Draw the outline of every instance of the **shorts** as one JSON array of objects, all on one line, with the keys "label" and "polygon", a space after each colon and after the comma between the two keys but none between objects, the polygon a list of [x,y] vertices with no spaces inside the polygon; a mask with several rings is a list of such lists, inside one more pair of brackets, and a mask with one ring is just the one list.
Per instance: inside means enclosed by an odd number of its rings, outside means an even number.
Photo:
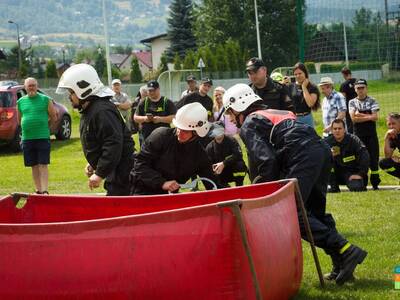
[{"label": "shorts", "polygon": [[26,167],[34,166],[39,164],[46,165],[50,164],[50,139],[35,139],[33,140],[26,140],[22,141],[22,147],[24,158],[24,163]]}]

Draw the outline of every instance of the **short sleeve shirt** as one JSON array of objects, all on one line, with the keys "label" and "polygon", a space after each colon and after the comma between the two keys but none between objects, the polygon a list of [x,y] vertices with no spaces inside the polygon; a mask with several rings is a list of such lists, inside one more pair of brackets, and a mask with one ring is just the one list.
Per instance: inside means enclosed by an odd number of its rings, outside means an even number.
[{"label": "short sleeve shirt", "polygon": [[[375,113],[379,111],[379,105],[377,101],[372,97],[368,96],[362,100],[355,98],[349,101],[349,113],[353,113],[357,111],[361,113],[368,114]],[[369,136],[376,135],[376,121],[366,121],[368,122],[357,123],[353,123],[354,127],[354,133],[358,136]]]},{"label": "short sleeve shirt", "polygon": [[203,96],[198,92],[193,92],[183,97],[179,102],[179,107],[191,103],[199,102],[207,111],[208,115],[208,117],[212,117],[213,115],[213,102],[211,98],[207,95]]},{"label": "short sleeve shirt", "polygon": [[[136,110],[135,114],[139,116],[145,116],[150,113],[154,116],[166,116],[175,115],[177,110],[173,102],[169,99],[163,96],[156,102],[152,101],[147,97],[141,100]],[[144,138],[146,138],[150,135],[153,130],[159,127],[170,127],[170,124],[166,123],[142,123],[142,133]]]},{"label": "short sleeve shirt", "polygon": [[333,90],[331,94],[327,97],[324,97],[322,105],[323,122],[325,127],[327,127],[331,125],[332,121],[336,119],[339,113],[339,112],[343,112],[347,110],[346,105],[345,99],[343,95]]},{"label": "short sleeve shirt", "polygon": [[340,88],[340,92],[344,93],[346,98],[346,103],[348,104],[349,101],[357,97],[357,94],[354,87],[356,79],[355,78],[351,78],[342,83]]},{"label": "short sleeve shirt", "polygon": [[38,93],[34,97],[30,97],[26,95],[20,98],[17,103],[18,110],[21,116],[22,140],[43,139],[50,139],[50,130],[48,124],[48,105],[51,100],[48,96]]},{"label": "short sleeve shirt", "polygon": [[[311,109],[307,104],[304,98],[303,93],[302,86],[295,83],[294,83],[289,86],[289,96],[292,100],[294,108],[295,113],[307,113],[311,112]],[[312,84],[311,84],[308,86],[308,90],[310,94],[315,94],[319,95],[318,87]]]}]

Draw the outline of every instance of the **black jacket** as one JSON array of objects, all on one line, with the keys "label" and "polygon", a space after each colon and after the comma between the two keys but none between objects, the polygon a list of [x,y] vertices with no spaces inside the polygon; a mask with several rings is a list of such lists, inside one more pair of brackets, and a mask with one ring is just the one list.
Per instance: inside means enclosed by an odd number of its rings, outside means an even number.
[{"label": "black jacket", "polygon": [[225,168],[232,168],[236,163],[240,161],[244,162],[242,152],[240,146],[238,142],[235,138],[231,136],[225,135],[223,140],[220,144],[213,140],[207,145],[206,150],[208,156],[212,164],[220,162],[224,162]]},{"label": "black jacket", "polygon": [[[302,153],[307,151],[308,146],[322,142],[313,128],[302,123],[299,123],[292,119],[285,120],[275,125],[271,120],[261,115],[252,113],[260,108],[249,110],[240,131],[240,136],[246,146],[248,153],[250,180],[253,181],[257,176],[261,176],[264,181],[272,181],[281,178],[281,173],[286,173],[288,168],[292,167],[294,158],[299,159]],[[272,113],[280,114],[289,113],[284,111],[274,112],[272,109]]]},{"label": "black jacket", "polygon": [[[133,194],[163,194],[168,193],[161,188],[166,181],[175,180],[179,183],[184,183],[194,175],[198,175],[201,177],[206,177],[215,181],[210,162],[203,147],[202,147],[198,138],[186,143],[182,144],[178,142],[175,128],[166,128],[162,127],[154,130],[142,146],[140,153],[135,158],[135,167],[132,173]],[[212,189],[210,185],[205,183],[206,189]]]},{"label": "black jacket", "polygon": [[288,88],[284,85],[272,80],[269,76],[267,79],[266,86],[260,89],[256,87],[251,82],[250,86],[259,97],[263,99],[263,104],[267,105],[269,109],[287,110],[291,111],[295,110],[294,109],[292,101],[289,96],[289,92]]},{"label": "black jacket", "polygon": [[125,122],[115,105],[109,101],[109,98],[91,97],[89,104],[86,108],[81,111],[80,130],[80,136],[84,154],[89,164],[95,169],[95,173],[99,176],[106,179],[106,182],[113,183],[125,186],[129,189],[129,174],[133,164],[134,143],[131,137],[130,131],[126,127]]},{"label": "black jacket", "polygon": [[335,172],[339,172],[343,171],[352,174],[356,174],[362,176],[367,175],[369,166],[369,155],[368,151],[365,146],[359,138],[355,135],[346,133],[344,138],[341,142],[337,142],[333,135],[328,136],[325,140],[331,148],[331,149],[339,154],[333,156],[333,164],[335,168]]}]

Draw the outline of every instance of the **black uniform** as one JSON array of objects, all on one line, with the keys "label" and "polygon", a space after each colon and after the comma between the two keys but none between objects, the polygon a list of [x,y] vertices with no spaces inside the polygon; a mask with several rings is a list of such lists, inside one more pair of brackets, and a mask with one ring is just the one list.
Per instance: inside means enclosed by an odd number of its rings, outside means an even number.
[{"label": "black uniform", "polygon": [[286,110],[293,111],[294,107],[292,101],[288,95],[289,93],[288,88],[284,85],[272,80],[269,76],[267,79],[265,87],[259,89],[251,83],[250,86],[258,96],[262,99],[264,104],[271,109]]},{"label": "black uniform", "polygon": [[[331,174],[330,182],[331,186],[335,186],[339,184],[346,184],[351,191],[358,191],[365,190],[368,180],[367,176],[369,165],[369,155],[365,146],[357,136],[346,133],[343,140],[339,142],[331,135],[324,139],[329,145],[332,151],[336,153],[333,157],[333,168]],[[363,179],[361,180],[349,180],[350,175],[360,175]]]},{"label": "black uniform", "polygon": [[[380,168],[389,174],[398,178],[400,178],[400,163],[396,162],[391,158],[384,158],[379,161],[379,164]],[[398,134],[395,139],[390,140],[390,148],[394,150],[396,149],[400,150],[400,134]]]},{"label": "black uniform", "polygon": [[[291,83],[288,88],[289,90],[289,96],[291,99],[294,107],[293,111],[297,114],[295,115],[303,116],[307,115],[311,113],[311,109],[307,104],[304,98],[303,93],[302,86],[295,83]],[[319,92],[318,87],[313,84],[310,83],[307,88],[310,94],[317,94],[319,97]]]},{"label": "black uniform", "polygon": [[356,80],[355,78],[350,78],[341,84],[340,88],[340,92],[345,93],[347,110],[346,113],[346,120],[347,130],[349,133],[353,133],[353,125],[349,112],[349,101],[357,97],[357,94],[354,87]]},{"label": "black uniform", "polygon": [[202,96],[199,91],[195,91],[183,97],[176,105],[178,109],[185,105],[190,103],[194,103],[198,102],[199,103],[207,110],[208,116],[209,121],[213,121],[213,101],[208,95]]},{"label": "black uniform", "polygon": [[[197,138],[187,143],[179,143],[177,139],[175,128],[157,128],[145,141],[140,152],[135,158],[135,167],[131,173],[132,189],[131,194],[164,194],[169,193],[161,188],[166,181],[175,180],[179,183],[184,183],[194,174],[214,180],[215,179],[210,162],[204,149]],[[206,182],[204,182],[207,189],[212,189],[212,186]]]},{"label": "black uniform", "polygon": [[81,111],[80,130],[80,136],[84,154],[88,162],[95,171],[98,176],[105,178],[104,187],[107,191],[107,196],[129,195],[129,174],[133,166],[134,144],[129,130],[126,126],[124,120],[115,105],[111,102],[109,97],[101,98],[94,96],[89,98],[89,105]]},{"label": "black uniform", "polygon": [[[175,115],[177,110],[174,103],[169,99],[163,96],[156,102],[152,101],[147,97],[140,101],[135,114],[139,116],[146,116],[146,114],[151,114],[154,116],[161,116],[165,117],[166,116]],[[154,129],[161,127],[170,127],[170,124],[162,122],[158,123],[148,122],[143,122],[141,128],[141,132],[143,140],[144,140],[151,134]]]},{"label": "black uniform", "polygon": [[231,136],[225,135],[221,143],[217,143],[214,138],[207,146],[206,151],[208,156],[212,164],[220,162],[224,162],[224,168],[221,174],[217,176],[222,184],[226,185],[230,182],[235,182],[236,186],[240,186],[243,185],[244,178],[247,172],[247,168],[243,159],[242,152],[240,146],[238,142],[235,138]]},{"label": "black uniform", "polygon": [[[326,194],[331,164],[331,156],[329,147],[317,134],[314,129],[307,125],[295,121],[295,115],[287,111],[267,110],[260,111],[255,107],[249,111],[255,113],[247,115],[240,131],[240,135],[247,148],[250,167],[250,177],[252,181],[259,175],[260,181],[270,181],[285,178],[297,178],[299,183],[301,193],[308,216],[311,229],[316,245],[332,255],[338,252],[347,242],[336,230],[334,219],[330,214],[326,214]],[[301,233],[303,238],[307,240],[303,219],[299,218]]]}]

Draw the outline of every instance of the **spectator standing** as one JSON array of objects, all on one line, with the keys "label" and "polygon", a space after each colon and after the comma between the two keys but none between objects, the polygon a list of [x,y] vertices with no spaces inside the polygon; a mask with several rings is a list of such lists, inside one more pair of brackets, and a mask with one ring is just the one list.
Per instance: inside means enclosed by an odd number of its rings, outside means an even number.
[{"label": "spectator standing", "polygon": [[347,109],[346,114],[346,120],[347,130],[349,133],[353,133],[353,125],[349,112],[349,106],[348,108],[349,101],[357,97],[357,94],[354,87],[355,85],[356,79],[352,77],[352,75],[351,70],[347,67],[343,67],[341,71],[343,77],[345,81],[341,84],[340,88],[340,92],[345,96],[346,100],[346,105]]},{"label": "spectator standing", "polygon": [[[331,163],[331,156],[329,146],[322,141],[313,128],[301,122],[296,121],[296,117],[293,112],[267,109],[262,104],[262,99],[258,96],[246,84],[236,84],[225,92],[223,101],[226,112],[237,125],[241,127],[240,136],[247,148],[250,168],[250,179],[254,182],[264,182],[287,178],[296,178],[298,183],[316,246],[320,247],[331,256],[333,264],[333,271],[327,276],[339,285],[353,278],[353,273],[357,265],[365,259],[367,252],[356,246],[349,243],[337,230],[332,215],[326,213],[326,193]],[[303,238],[307,240],[303,219],[299,217],[300,230]]]},{"label": "spectator standing", "polygon": [[320,107],[319,96],[320,98],[320,93],[317,86],[310,82],[308,70],[304,64],[299,62],[293,68],[294,75],[296,80],[295,82],[289,84],[289,95],[293,102],[294,111],[299,121],[308,125],[314,128],[314,121],[311,110],[316,111]]},{"label": "spectator standing", "polygon": [[65,71],[60,79],[56,92],[61,94],[62,93],[68,92],[70,101],[73,107],[79,110],[81,114],[80,125],[80,137],[83,151],[88,163],[85,168],[85,172],[89,179],[88,184],[90,189],[98,188],[104,179],[104,187],[107,192],[107,196],[120,196],[129,195],[130,190],[129,181],[129,174],[133,166],[134,144],[129,130],[126,126],[125,121],[114,104],[110,101],[115,93],[109,88],[104,86],[100,80],[96,71],[93,67],[87,64],[77,64],[72,66]]},{"label": "spectator standing", "polygon": [[394,153],[396,148],[400,150],[400,113],[390,113],[387,118],[387,122],[388,130],[385,135],[385,139],[384,150],[385,158],[380,160],[379,164],[382,170],[395,177],[400,178],[400,157]]},{"label": "spectator standing", "polygon": [[159,127],[170,127],[173,118],[176,113],[176,108],[173,102],[165,96],[161,96],[160,87],[158,82],[154,80],[147,82],[148,96],[143,99],[139,104],[135,112],[134,121],[140,124],[141,130],[140,128],[139,139],[142,146],[144,140],[150,135],[152,131]]},{"label": "spectator standing", "polygon": [[345,99],[342,94],[335,91],[333,86],[334,82],[330,77],[322,77],[320,81],[319,86],[324,97],[322,103],[322,115],[324,128],[323,133],[324,136],[328,136],[331,132],[331,128],[332,122],[336,119],[345,119],[346,111],[347,111]]},{"label": "spectator standing", "polygon": [[378,165],[379,157],[379,144],[376,127],[376,123],[378,119],[379,106],[377,101],[372,97],[368,96],[367,83],[366,79],[358,79],[355,84],[355,88],[357,95],[357,97],[349,101],[349,111],[353,124],[354,134],[358,136],[367,148],[370,158],[370,181],[374,190],[377,190],[380,181]]},{"label": "spectator standing", "polygon": [[209,92],[212,87],[213,83],[211,79],[207,78],[203,78],[199,87],[199,91],[196,91],[189,94],[184,97],[177,103],[177,107],[178,109],[182,107],[187,104],[192,103],[198,102],[199,103],[207,110],[208,115],[208,119],[209,123],[214,121],[213,110],[213,101],[208,95]]},{"label": "spectator standing", "polygon": [[188,86],[186,90],[182,92],[181,97],[181,99],[186,96],[190,94],[191,93],[198,91],[198,89],[196,79],[194,75],[191,74],[187,76],[186,81]]},{"label": "spectator standing", "polygon": [[25,79],[24,86],[27,94],[19,99],[17,104],[19,123],[22,130],[22,149],[24,157],[24,163],[26,167],[31,167],[33,180],[37,194],[48,194],[48,164],[50,164],[50,127],[55,123],[57,116],[52,100],[48,96],[38,93],[38,84],[35,78],[30,77]]},{"label": "spectator standing", "polygon": [[214,89],[213,97],[214,103],[213,109],[214,115],[214,120],[223,124],[225,134],[230,135],[234,135],[238,133],[238,129],[235,124],[232,123],[229,119],[229,118],[224,115],[224,109],[222,99],[225,92],[225,90],[223,87],[219,86]]},{"label": "spectator standing", "polygon": [[121,80],[119,79],[114,79],[112,82],[112,89],[115,93],[111,100],[116,106],[120,112],[123,117],[128,128],[129,129],[131,129],[130,126],[131,125],[129,119],[130,119],[130,115],[129,115],[132,104],[127,94],[121,91],[122,85]]},{"label": "spectator standing", "polygon": [[136,110],[141,100],[142,100],[149,95],[148,94],[147,85],[142,85],[144,86],[141,86],[132,104],[130,116],[131,120],[131,131],[133,135],[139,131],[139,124],[135,122],[134,117]]},{"label": "spectator standing", "polygon": [[267,73],[267,68],[262,59],[253,57],[246,64],[246,70],[248,77],[251,82],[250,85],[253,90],[258,96],[262,98],[264,104],[268,106],[268,108],[272,109],[289,110],[293,110],[293,105],[291,100],[288,95],[288,91],[287,86],[271,79]]},{"label": "spectator standing", "polygon": [[346,184],[350,191],[365,191],[368,180],[369,156],[368,152],[365,146],[358,137],[352,134],[346,133],[345,126],[345,121],[342,119],[335,119],[332,123],[332,135],[331,135],[324,139],[331,148],[333,160],[333,167],[331,171],[329,192],[340,192],[339,184]]}]

